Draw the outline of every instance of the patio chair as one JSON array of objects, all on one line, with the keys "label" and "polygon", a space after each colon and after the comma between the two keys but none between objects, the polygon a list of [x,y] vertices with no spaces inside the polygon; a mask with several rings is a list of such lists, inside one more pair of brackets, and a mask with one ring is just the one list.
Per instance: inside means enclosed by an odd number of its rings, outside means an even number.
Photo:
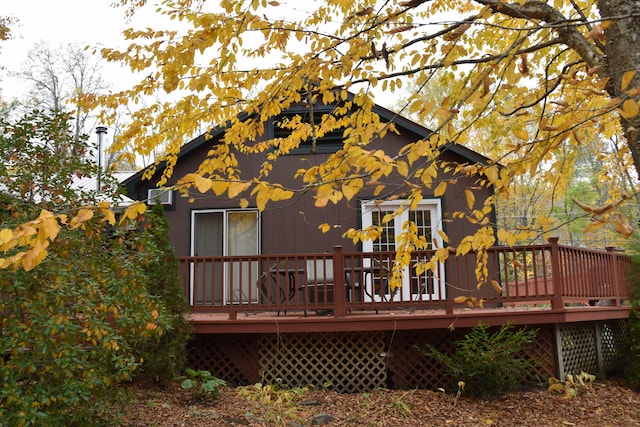
[{"label": "patio chair", "polygon": [[333,288],[334,284],[333,271],[333,259],[312,259],[306,261],[306,280],[304,286],[305,307],[307,302],[309,302],[309,296],[322,298],[322,300],[313,302],[329,302],[329,298],[333,299]]},{"label": "patio chair", "polygon": [[[260,299],[260,304],[282,304],[286,303],[289,292],[289,284],[285,276],[285,278],[278,277],[274,272],[273,266],[270,271],[262,273],[258,280]],[[280,316],[280,310],[277,310],[277,315]],[[284,313],[286,314],[286,309]]]}]

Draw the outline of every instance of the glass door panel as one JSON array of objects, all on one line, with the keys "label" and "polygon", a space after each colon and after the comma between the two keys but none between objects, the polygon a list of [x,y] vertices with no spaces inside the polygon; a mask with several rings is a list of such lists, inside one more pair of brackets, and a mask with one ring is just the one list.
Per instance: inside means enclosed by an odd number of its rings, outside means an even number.
[{"label": "glass door panel", "polygon": [[[227,247],[227,254],[232,256],[253,255],[258,254],[258,213],[254,211],[245,212],[243,211],[231,211],[227,213],[228,230]],[[258,262],[242,260],[230,263],[227,279],[227,283],[231,282],[232,295],[228,295],[230,303],[245,303],[249,301],[257,302],[257,296]]]},{"label": "glass door panel", "polygon": [[[249,255],[257,255],[259,251],[259,232],[258,211],[251,211],[206,210],[192,212],[192,255],[198,257],[238,256]],[[225,262],[208,260],[196,263],[191,272],[191,302],[198,304],[217,305],[233,303],[247,303],[250,299],[255,301],[257,294],[256,285],[258,274],[258,265],[257,261],[237,260]]]},{"label": "glass door panel", "polygon": [[[381,231],[379,239],[372,241],[366,241],[363,245],[364,252],[395,251],[397,247],[397,237],[401,235],[405,222],[412,221],[416,226],[418,236],[422,236],[429,244],[429,249],[433,248],[434,240],[441,242],[440,236],[436,232],[439,228],[441,223],[440,200],[426,200],[418,204],[417,209],[404,211],[395,216],[392,215],[401,207],[402,201],[386,202],[380,203],[364,202],[362,206],[362,219],[363,227],[378,226]],[[365,284],[368,288],[367,294],[371,295],[370,300],[380,301],[399,300],[436,300],[444,297],[444,265],[439,265],[436,272],[428,270],[418,275],[415,268],[417,263],[427,261],[416,256],[411,261],[410,265],[403,268],[402,289],[391,292],[388,285],[379,280],[376,282],[374,277]],[[384,224],[383,219],[388,215],[393,217]],[[391,265],[382,266],[387,271],[391,271]],[[384,286],[382,290],[377,288]]]},{"label": "glass door panel", "polygon": [[[223,255],[223,238],[224,218],[221,212],[207,212],[194,214],[193,229],[192,255],[198,257],[210,257]],[[195,270],[192,275],[200,286],[195,286],[195,293],[193,279],[191,285],[191,289],[192,303],[211,305],[212,303],[219,304],[222,302],[222,286],[208,286],[207,284],[223,283],[223,269],[221,264],[209,262],[199,262],[194,266]]]}]

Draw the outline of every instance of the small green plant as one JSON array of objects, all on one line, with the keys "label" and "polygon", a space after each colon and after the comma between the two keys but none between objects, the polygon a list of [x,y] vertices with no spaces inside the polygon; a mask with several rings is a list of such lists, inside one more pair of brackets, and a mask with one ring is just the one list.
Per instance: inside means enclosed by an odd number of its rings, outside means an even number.
[{"label": "small green plant", "polygon": [[458,387],[458,398],[464,387],[469,396],[485,399],[505,394],[517,388],[523,377],[536,365],[536,361],[517,357],[535,338],[537,331],[523,328],[514,331],[510,323],[503,325],[498,331],[491,333],[488,326],[480,323],[461,339],[454,342],[456,349],[453,355],[445,354],[429,344],[426,349],[417,348],[423,355],[433,358],[442,363],[447,370],[452,381],[457,381]]},{"label": "small green plant", "polygon": [[574,377],[573,375],[567,375],[565,381],[563,382],[551,376],[548,381],[549,385],[548,390],[551,391],[563,394],[565,398],[569,398],[576,397],[582,389],[586,388],[588,384],[596,380],[595,375],[588,374],[583,371]]},{"label": "small green plant", "polygon": [[275,384],[269,384],[257,383],[251,386],[244,387],[239,389],[238,395],[250,401],[256,402],[267,408],[263,415],[265,420],[269,425],[282,426],[287,425],[287,420],[291,419],[300,420],[297,414],[296,399],[304,395],[308,388],[302,387],[289,388],[282,385],[281,379]]},{"label": "small green plant", "polygon": [[187,377],[183,381],[181,385],[183,389],[193,390],[195,396],[200,398],[207,395],[220,396],[220,387],[226,386],[226,381],[223,380],[212,375],[209,371],[203,370],[195,370],[188,368],[185,371]]}]

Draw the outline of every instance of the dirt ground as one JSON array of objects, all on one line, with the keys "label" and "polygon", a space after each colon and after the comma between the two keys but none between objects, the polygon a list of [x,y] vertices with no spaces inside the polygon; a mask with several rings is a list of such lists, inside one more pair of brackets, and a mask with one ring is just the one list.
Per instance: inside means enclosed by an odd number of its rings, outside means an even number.
[{"label": "dirt ground", "polygon": [[265,403],[266,395],[252,393],[253,400],[239,394],[241,388],[223,387],[219,397],[196,398],[191,391],[181,389],[179,382],[163,388],[147,384],[134,384],[127,386],[131,394],[131,403],[120,422],[121,426],[225,426],[229,425],[266,426],[284,425],[293,427],[314,425],[339,426],[510,426],[621,426],[640,426],[640,394],[627,389],[617,379],[594,382],[579,390],[577,397],[565,398],[562,394],[541,388],[515,392],[492,401],[472,400],[463,396],[458,399],[441,391],[415,390],[410,391],[382,390],[357,394],[340,394],[328,391],[306,391],[287,404]]}]

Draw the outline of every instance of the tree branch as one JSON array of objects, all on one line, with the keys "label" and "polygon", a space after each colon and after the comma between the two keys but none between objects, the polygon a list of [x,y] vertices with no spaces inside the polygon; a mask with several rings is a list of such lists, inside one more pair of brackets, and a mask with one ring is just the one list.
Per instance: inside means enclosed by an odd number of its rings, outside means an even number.
[{"label": "tree branch", "polygon": [[603,53],[593,44],[588,41],[578,30],[575,24],[569,26],[569,21],[555,8],[544,2],[535,0],[526,2],[525,4],[509,3],[496,0],[474,0],[478,3],[490,7],[494,13],[499,13],[514,18],[529,20],[539,20],[551,25],[555,29],[558,34],[559,40],[575,51],[589,67],[603,67],[601,72],[605,72],[604,67],[606,60]]}]

